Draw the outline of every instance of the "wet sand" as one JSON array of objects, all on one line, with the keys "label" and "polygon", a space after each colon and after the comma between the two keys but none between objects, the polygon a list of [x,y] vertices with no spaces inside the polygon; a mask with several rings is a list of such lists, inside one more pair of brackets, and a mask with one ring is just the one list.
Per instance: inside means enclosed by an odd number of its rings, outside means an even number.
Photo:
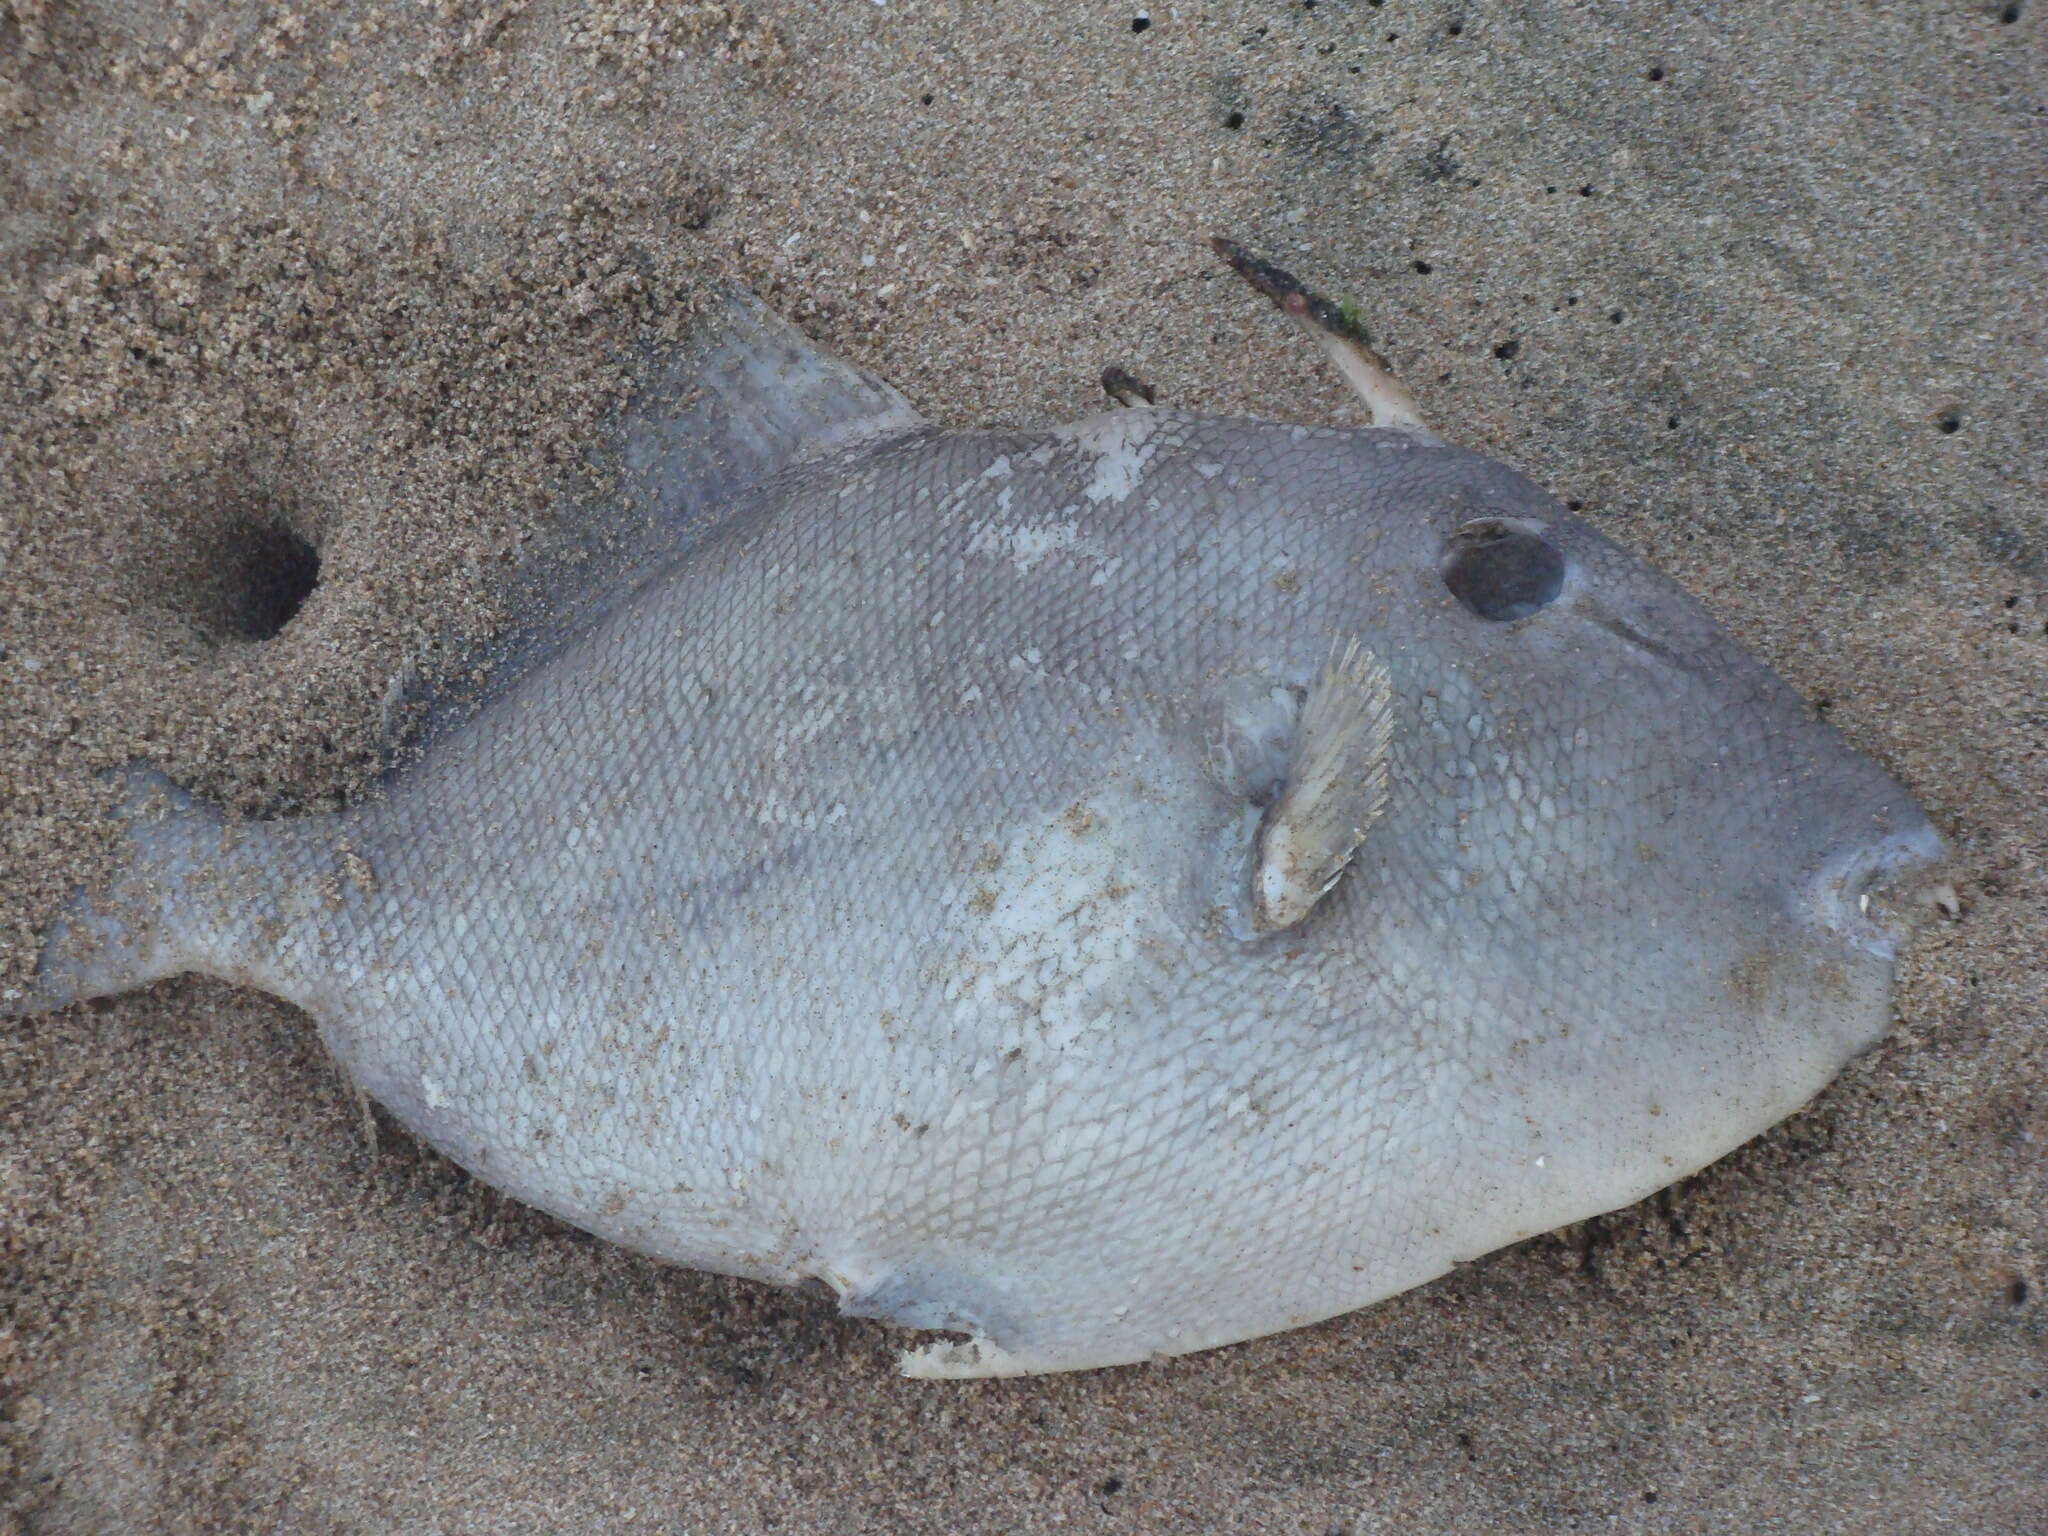
[{"label": "wet sand", "polygon": [[357,1106],[292,1008],[196,978],[0,1029],[0,1532],[195,1531],[2029,1531],[2048,1516],[2048,448],[2042,423],[2048,141],[2038,4],[1739,5],[1705,20],[1661,7],[1344,1],[1139,7],[593,3],[137,7],[16,1],[0,14],[0,988],[21,985],[48,913],[105,853],[102,770],[139,757],[253,815],[331,804],[366,784],[394,677],[492,621],[505,572],[651,347],[686,325],[693,294],[730,272],[944,424],[1044,423],[1097,409],[1101,368],[1125,365],[1178,407],[1356,424],[1344,387],[1202,245],[1221,230],[1357,304],[1441,431],[1520,466],[1675,577],[1920,797],[1956,845],[1963,911],[1914,950],[1891,1037],[1801,1115],[1675,1189],[1330,1325],[1158,1366],[1022,1382],[946,1385],[897,1380],[889,1335],[814,1298],[655,1266],[502,1199]]}]

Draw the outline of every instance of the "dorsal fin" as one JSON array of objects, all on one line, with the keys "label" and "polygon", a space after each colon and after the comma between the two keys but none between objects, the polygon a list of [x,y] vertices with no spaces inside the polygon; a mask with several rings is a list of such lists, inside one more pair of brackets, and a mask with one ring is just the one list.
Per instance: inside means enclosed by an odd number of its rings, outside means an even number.
[{"label": "dorsal fin", "polygon": [[874,376],[826,353],[750,293],[736,291],[724,295],[705,319],[696,342],[657,368],[620,425],[620,466],[671,520],[714,505],[793,462],[861,439],[909,430],[923,420],[898,391]]},{"label": "dorsal fin", "polygon": [[1429,442],[1439,441],[1424,422],[1412,393],[1393,373],[1355,313],[1306,288],[1292,274],[1256,256],[1230,240],[1218,236],[1211,239],[1210,246],[1250,284],[1273,300],[1321,349],[1366,404],[1376,428],[1399,428]]},{"label": "dorsal fin", "polygon": [[920,426],[924,418],[889,384],[821,350],[749,292],[730,291],[714,299],[687,342],[672,351],[648,356],[643,381],[556,509],[513,581],[506,628],[452,663],[421,664],[387,712],[387,745],[417,752],[537,667],[717,524],[740,494],[797,461]]}]

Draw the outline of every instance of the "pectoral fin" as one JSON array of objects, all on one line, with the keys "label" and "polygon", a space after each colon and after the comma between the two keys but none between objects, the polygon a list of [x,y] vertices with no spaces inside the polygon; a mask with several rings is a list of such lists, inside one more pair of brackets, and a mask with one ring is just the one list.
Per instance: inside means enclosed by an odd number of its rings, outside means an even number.
[{"label": "pectoral fin", "polygon": [[1393,726],[1391,681],[1384,665],[1354,639],[1333,652],[1311,687],[1301,709],[1284,787],[1260,824],[1254,849],[1251,893],[1253,921],[1260,929],[1277,930],[1300,922],[1337,881],[1387,803],[1389,750]]}]

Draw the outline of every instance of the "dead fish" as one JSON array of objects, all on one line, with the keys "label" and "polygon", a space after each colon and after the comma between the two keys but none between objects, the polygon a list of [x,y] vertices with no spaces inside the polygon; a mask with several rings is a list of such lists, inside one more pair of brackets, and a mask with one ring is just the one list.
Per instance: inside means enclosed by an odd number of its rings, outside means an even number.
[{"label": "dead fish", "polygon": [[1049,431],[938,431],[883,382],[823,354],[751,298],[734,298],[706,342],[665,368],[621,427],[613,489],[568,509],[569,559],[535,577],[528,614],[472,712],[450,706],[382,798],[336,814],[230,826],[153,774],[131,779],[126,874],[59,920],[21,1013],[195,971],[269,991],[306,1009],[347,1074],[406,1126],[488,1183],[598,1235],[685,1266],[833,1289],[845,1312],[942,1335],[904,1354],[910,1375],[962,1377],[1068,1370],[1176,1355],[1300,1326],[1376,1302],[1508,1243],[1640,1199],[1789,1115],[1888,1027],[1895,956],[1944,853],[1923,812],[1677,587],[1501,463],[1440,441],[1350,317],[1227,242],[1218,249],[1322,344],[1372,408],[1371,429],[1336,430],[1152,409],[1135,379],[1110,384],[1132,406]]}]

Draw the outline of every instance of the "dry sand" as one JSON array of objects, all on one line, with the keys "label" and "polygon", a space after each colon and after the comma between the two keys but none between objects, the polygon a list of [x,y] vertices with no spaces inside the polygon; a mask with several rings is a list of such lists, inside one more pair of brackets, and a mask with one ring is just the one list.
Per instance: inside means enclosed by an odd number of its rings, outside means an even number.
[{"label": "dry sand", "polygon": [[[364,783],[389,680],[426,641],[485,624],[508,557],[625,383],[634,348],[682,323],[691,290],[722,264],[945,423],[1046,422],[1096,408],[1099,369],[1124,363],[1179,407],[1355,423],[1359,408],[1197,239],[1223,230],[1361,305],[1440,427],[1527,470],[1679,579],[1921,797],[1957,844],[1965,915],[1930,935],[1907,968],[1895,1034],[1799,1117],[1673,1191],[1330,1325],[1157,1367],[964,1387],[896,1380],[887,1335],[807,1296],[657,1267],[502,1200],[382,1121],[373,1145],[302,1015],[262,997],[194,979],[0,1029],[0,1531],[2043,1531],[2048,1521],[2048,465],[2042,421],[2047,140],[2040,0],[1719,6],[1350,0],[1137,6],[829,0],[173,5],[0,0],[0,987],[21,981],[39,924],[104,845],[96,771],[139,756],[252,813],[327,803]],[[307,567],[320,577],[298,617],[269,639],[262,584]]]}]

